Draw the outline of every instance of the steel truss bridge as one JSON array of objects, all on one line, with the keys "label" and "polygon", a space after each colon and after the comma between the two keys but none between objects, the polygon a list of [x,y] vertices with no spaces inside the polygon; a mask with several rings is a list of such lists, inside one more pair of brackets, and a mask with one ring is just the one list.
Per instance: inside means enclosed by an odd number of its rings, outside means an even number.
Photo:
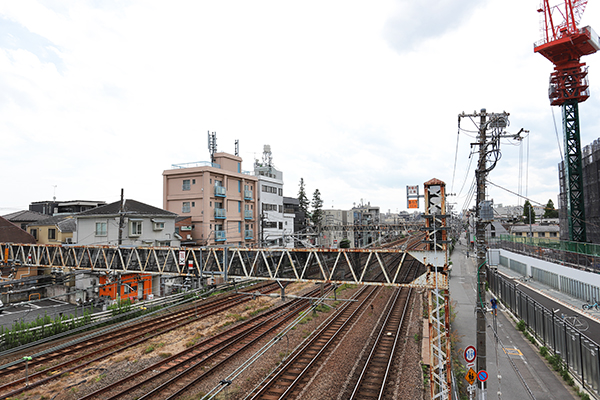
[{"label": "steel truss bridge", "polygon": [[[196,247],[192,248],[53,245],[0,243],[0,262],[4,265],[51,268],[92,273],[132,273],[171,276],[186,276],[195,277],[222,276],[225,280],[237,278],[264,280],[319,282],[413,287],[431,289],[448,289],[447,275],[441,272],[447,261],[445,252],[390,249],[310,249],[298,248],[290,249],[215,247]],[[421,264],[418,278],[411,281],[401,280],[402,271],[415,261]]]}]

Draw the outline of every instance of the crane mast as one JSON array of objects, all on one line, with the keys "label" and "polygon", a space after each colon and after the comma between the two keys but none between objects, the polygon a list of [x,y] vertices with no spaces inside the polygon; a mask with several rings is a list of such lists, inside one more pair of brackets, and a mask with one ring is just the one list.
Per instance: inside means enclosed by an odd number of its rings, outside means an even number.
[{"label": "crane mast", "polygon": [[569,232],[569,241],[586,242],[585,212],[584,204],[580,131],[578,104],[590,98],[586,64],[580,61],[582,56],[592,54],[600,49],[600,41],[597,34],[589,26],[579,29],[577,26],[588,0],[563,0],[564,4],[550,5],[549,0],[542,0],[542,7],[537,11],[543,14],[543,26],[542,39],[534,44],[534,52],[539,53],[554,64],[554,70],[551,74],[548,93],[551,105],[561,106],[565,153],[564,169],[567,194],[567,208]]}]

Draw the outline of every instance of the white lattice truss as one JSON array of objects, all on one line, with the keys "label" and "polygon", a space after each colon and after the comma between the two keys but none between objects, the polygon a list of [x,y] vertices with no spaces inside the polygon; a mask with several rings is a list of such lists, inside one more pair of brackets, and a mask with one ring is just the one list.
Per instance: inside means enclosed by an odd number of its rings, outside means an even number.
[{"label": "white lattice truss", "polygon": [[430,379],[431,399],[449,399],[451,387],[451,372],[450,368],[451,350],[449,332],[449,313],[448,290],[433,289],[428,291],[430,348]]}]

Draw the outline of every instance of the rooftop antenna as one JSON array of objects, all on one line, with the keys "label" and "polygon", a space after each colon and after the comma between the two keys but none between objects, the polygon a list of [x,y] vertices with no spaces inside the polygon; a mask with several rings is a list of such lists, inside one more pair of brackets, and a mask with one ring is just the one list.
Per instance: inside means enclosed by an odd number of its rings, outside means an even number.
[{"label": "rooftop antenna", "polygon": [[263,152],[263,165],[265,166],[272,167],[272,156],[271,149],[270,145],[264,145]]},{"label": "rooftop antenna", "polygon": [[208,131],[208,147],[211,158],[211,163],[214,163],[215,161],[214,155],[217,151],[216,136],[216,132],[212,132]]},{"label": "rooftop antenna", "polygon": [[235,142],[235,156],[239,156],[239,140],[236,139]]}]

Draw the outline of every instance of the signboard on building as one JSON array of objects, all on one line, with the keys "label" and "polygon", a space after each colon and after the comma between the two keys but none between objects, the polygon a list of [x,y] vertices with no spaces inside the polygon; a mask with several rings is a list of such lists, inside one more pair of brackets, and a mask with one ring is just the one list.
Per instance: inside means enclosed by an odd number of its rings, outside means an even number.
[{"label": "signboard on building", "polygon": [[419,186],[417,185],[407,185],[407,208],[412,209],[418,209],[419,207]]}]

